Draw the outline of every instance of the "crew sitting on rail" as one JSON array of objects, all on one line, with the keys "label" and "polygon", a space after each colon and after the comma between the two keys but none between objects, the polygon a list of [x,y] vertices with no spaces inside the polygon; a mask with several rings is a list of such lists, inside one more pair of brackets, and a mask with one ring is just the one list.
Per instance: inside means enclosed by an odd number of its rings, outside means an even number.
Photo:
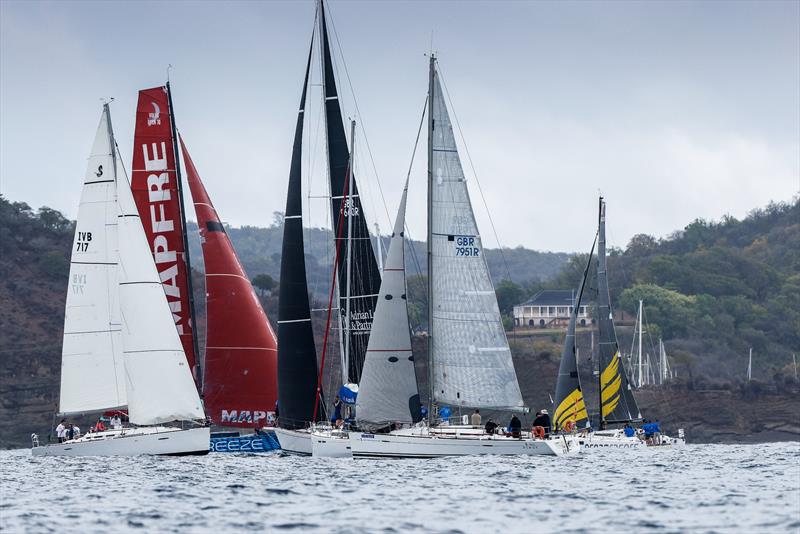
[{"label": "crew sitting on rail", "polygon": [[484,428],[485,428],[485,432],[490,435],[494,434],[498,426],[499,425],[491,420],[489,420],[486,424]]},{"label": "crew sitting on rail", "polygon": [[626,423],[624,426],[624,432],[626,437],[633,437],[635,436],[635,432],[634,428],[629,424],[631,423]]},{"label": "crew sitting on rail", "polygon": [[508,428],[513,438],[521,438],[521,422],[515,413],[511,419],[509,423]]}]

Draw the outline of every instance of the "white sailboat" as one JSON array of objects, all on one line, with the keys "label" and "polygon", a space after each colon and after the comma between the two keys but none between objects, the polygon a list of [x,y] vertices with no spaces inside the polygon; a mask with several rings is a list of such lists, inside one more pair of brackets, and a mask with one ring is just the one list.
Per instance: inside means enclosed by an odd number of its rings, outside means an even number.
[{"label": "white sailboat", "polygon": [[[429,382],[431,403],[462,407],[495,409],[521,412],[525,409],[479,234],[438,75],[435,57],[430,58],[428,123],[428,296],[430,329],[429,346]],[[487,432],[481,426],[451,425],[432,426],[422,423],[382,433],[350,432],[350,438],[353,457],[404,457],[427,458],[461,455],[559,455],[575,453],[581,448],[574,436],[543,439],[513,437],[502,432]],[[410,418],[414,400],[400,377],[413,377],[413,365],[409,374],[407,363],[412,361],[407,316],[404,323],[395,316],[400,308],[395,306],[393,313],[381,314],[388,299],[398,292],[390,275],[397,249],[402,250],[402,234],[405,206],[404,195],[390,248],[369,348],[377,345],[389,355],[381,365],[369,372],[370,352],[362,378],[358,418],[366,421],[365,427],[387,425],[396,409],[386,409],[400,401],[407,405],[398,411]],[[382,348],[389,337],[397,346]],[[384,388],[400,387],[387,395]],[[366,407],[375,398],[371,413]]]},{"label": "white sailboat", "polygon": [[[70,269],[70,281],[66,305],[60,401],[60,414],[80,414],[127,408],[131,427],[91,433],[61,443],[38,446],[38,439],[34,439],[33,456],[48,456],[164,454],[168,455],[207,454],[209,447],[209,428],[204,425],[205,415],[178,336],[127,180],[117,176],[117,158],[109,107],[105,104],[90,157],[81,197]],[[182,421],[182,427],[164,425]]]}]

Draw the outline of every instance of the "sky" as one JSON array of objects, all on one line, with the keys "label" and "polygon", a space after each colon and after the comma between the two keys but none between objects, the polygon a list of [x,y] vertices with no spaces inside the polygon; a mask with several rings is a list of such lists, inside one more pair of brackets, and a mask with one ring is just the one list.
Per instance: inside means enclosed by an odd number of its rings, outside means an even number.
[{"label": "sky", "polygon": [[[740,218],[771,201],[789,201],[800,191],[800,2],[365,2],[340,0],[328,2],[335,33],[339,86],[346,117],[357,119],[356,170],[367,216],[389,232],[409,166],[427,89],[428,53],[435,50],[461,132],[461,154],[484,244],[555,251],[583,251],[591,247],[599,191],[607,198],[609,243],[623,248],[634,234],[667,235],[699,217],[717,220],[727,214]],[[267,226],[284,206],[295,122],[315,11],[315,2],[28,2],[0,1],[0,191],[7,199],[52,207],[75,218],[85,168],[104,98],[113,97],[112,119],[126,168],[130,169],[137,90],[164,84],[170,63],[176,121],[220,216],[229,224]],[[306,129],[306,187],[310,197],[324,196],[324,151],[314,110],[321,97],[315,84]],[[411,172],[408,218],[412,238],[425,236],[425,130]],[[306,222],[318,227],[328,220],[323,199],[308,199]]]}]

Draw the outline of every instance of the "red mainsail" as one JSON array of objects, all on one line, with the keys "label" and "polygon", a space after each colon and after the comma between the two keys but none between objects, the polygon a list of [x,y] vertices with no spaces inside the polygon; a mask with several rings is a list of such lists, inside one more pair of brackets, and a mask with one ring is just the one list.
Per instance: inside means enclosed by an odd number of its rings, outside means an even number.
[{"label": "red mainsail", "polygon": [[167,87],[161,86],[140,91],[136,116],[131,185],[137,207],[187,359],[197,382],[198,378],[197,356],[194,348],[187,265],[182,214],[171,120]]},{"label": "red mainsail", "polygon": [[187,179],[193,200],[200,234],[205,266],[207,326],[204,379],[204,398],[206,412],[215,424],[227,426],[260,427],[266,422],[267,412],[274,410],[277,397],[277,339],[257,296],[241,265],[230,240],[211,202],[182,139],[180,139]]}]

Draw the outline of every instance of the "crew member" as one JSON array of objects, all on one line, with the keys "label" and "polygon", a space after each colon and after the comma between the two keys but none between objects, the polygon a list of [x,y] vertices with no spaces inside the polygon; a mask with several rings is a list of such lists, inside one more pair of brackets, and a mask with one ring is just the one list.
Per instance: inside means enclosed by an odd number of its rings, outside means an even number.
[{"label": "crew member", "polygon": [[512,437],[519,438],[521,437],[521,422],[515,413],[511,419],[509,423],[509,429],[512,435]]},{"label": "crew member", "polygon": [[58,426],[57,425],[56,430],[57,438],[59,443],[65,441],[65,434],[66,428],[65,424],[66,420],[62,419]]},{"label": "crew member", "polygon": [[472,426],[480,426],[481,424],[481,416],[478,409],[475,409],[474,413],[471,416],[471,417],[470,421]]},{"label": "crew member", "polygon": [[331,423],[338,426],[342,420],[342,402],[337,394],[334,401],[334,413],[331,419]]},{"label": "crew member", "polygon": [[549,434],[551,430],[551,420],[547,410],[544,409],[537,413],[535,420],[534,418],[533,426],[535,427],[539,426],[543,428],[545,436]]}]

